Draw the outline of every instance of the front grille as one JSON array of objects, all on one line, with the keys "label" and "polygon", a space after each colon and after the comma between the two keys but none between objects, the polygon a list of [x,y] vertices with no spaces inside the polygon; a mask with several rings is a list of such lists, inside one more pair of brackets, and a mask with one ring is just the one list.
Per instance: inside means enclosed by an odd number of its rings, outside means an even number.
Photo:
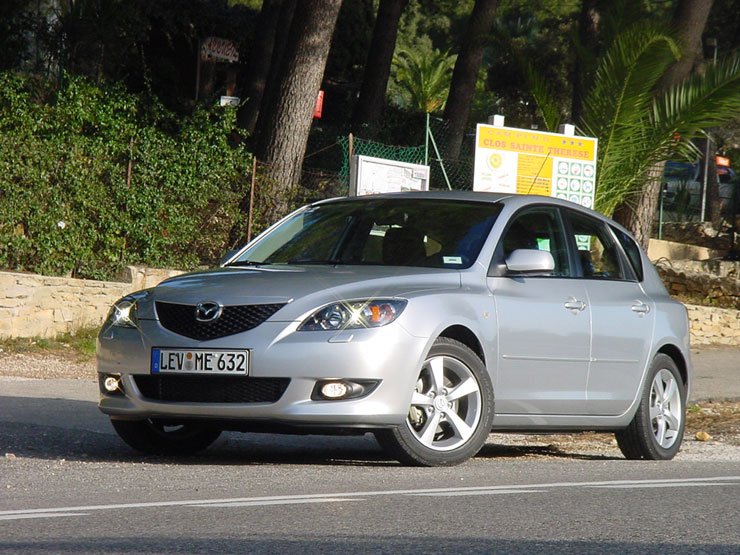
[{"label": "front grille", "polygon": [[157,301],[155,306],[161,325],[172,332],[197,340],[207,340],[219,338],[243,332],[254,328],[263,322],[281,308],[284,304],[271,304],[232,306],[224,306],[221,316],[212,322],[201,322],[195,319],[196,305],[179,304]]},{"label": "front grille", "polygon": [[143,397],[156,400],[178,402],[227,403],[273,403],[279,400],[287,388],[290,382],[290,378],[264,378],[221,376],[170,376],[136,375],[134,380]]}]

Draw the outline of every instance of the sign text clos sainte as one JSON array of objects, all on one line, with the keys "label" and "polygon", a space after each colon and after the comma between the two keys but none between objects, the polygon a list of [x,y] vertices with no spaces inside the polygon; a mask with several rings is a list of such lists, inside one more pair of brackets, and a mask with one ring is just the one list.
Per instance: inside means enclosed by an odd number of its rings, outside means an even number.
[{"label": "sign text clos sainte", "polygon": [[527,194],[537,194],[565,199],[589,208],[594,206],[597,142],[595,138],[478,124],[476,134],[474,190],[481,191]]}]

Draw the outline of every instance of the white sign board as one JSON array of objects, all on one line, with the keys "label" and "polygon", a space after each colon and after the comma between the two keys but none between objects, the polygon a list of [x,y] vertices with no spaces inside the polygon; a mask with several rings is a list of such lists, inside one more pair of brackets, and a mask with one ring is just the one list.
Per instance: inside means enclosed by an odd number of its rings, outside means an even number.
[{"label": "white sign board", "polygon": [[544,195],[565,199],[589,208],[594,207],[597,145],[597,139],[593,138],[479,124],[476,131],[474,190],[481,191]]},{"label": "white sign board", "polygon": [[350,196],[356,196],[385,193],[415,191],[428,191],[430,170],[429,166],[371,157],[355,155],[350,158],[350,181],[349,192]]},{"label": "white sign board", "polygon": [[240,97],[230,96],[220,96],[220,106],[223,107],[225,106],[238,107],[240,102]]}]

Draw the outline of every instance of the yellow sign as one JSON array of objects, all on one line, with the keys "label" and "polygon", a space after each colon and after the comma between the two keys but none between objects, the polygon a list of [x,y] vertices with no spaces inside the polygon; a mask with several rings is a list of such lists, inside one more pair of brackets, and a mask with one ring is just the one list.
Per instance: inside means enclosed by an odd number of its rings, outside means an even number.
[{"label": "yellow sign", "polygon": [[593,138],[502,127],[479,124],[477,128],[475,166],[474,190],[552,196],[566,199],[588,207],[594,206],[597,139]]}]

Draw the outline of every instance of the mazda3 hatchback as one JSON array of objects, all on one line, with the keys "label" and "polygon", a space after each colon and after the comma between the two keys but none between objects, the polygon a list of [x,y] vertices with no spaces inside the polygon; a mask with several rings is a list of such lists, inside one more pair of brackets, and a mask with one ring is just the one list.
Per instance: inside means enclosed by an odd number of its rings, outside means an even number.
[{"label": "mazda3 hatchback", "polygon": [[404,463],[429,466],[457,464],[477,454],[491,431],[541,432],[594,430],[615,433],[620,449],[628,459],[670,459],[678,452],[684,431],[686,400],[691,374],[686,308],[670,298],[648,259],[625,229],[593,211],[554,198],[465,192],[435,193],[427,192],[336,199],[310,204],[287,216],[230,257],[221,267],[178,276],[115,302],[99,335],[97,357],[102,409],[122,439],[135,449],[152,454],[189,454],[208,447],[223,430],[328,433],[372,433],[389,454]]}]

